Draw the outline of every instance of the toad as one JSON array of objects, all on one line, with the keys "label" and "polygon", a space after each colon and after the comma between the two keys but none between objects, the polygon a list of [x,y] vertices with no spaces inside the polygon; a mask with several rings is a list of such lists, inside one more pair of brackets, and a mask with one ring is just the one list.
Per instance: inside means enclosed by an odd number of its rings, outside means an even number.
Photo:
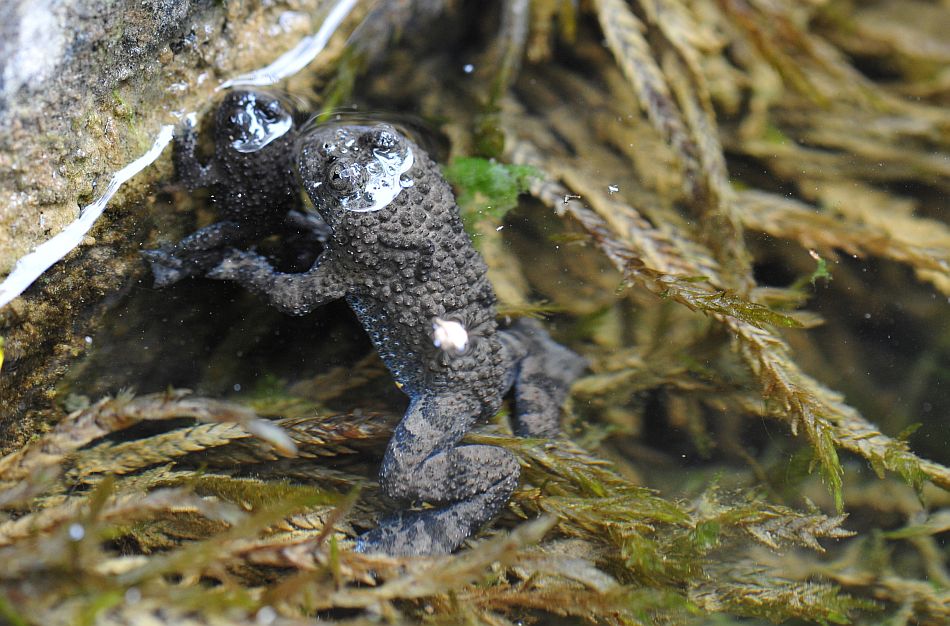
[{"label": "toad", "polygon": [[294,108],[285,100],[267,92],[239,90],[228,92],[216,109],[213,135],[214,155],[206,165],[197,156],[198,137],[193,119],[186,119],[175,138],[174,164],[177,179],[189,191],[208,187],[220,220],[197,231],[176,244],[141,253],[151,265],[156,287],[168,286],[189,276],[200,276],[220,262],[224,250],[231,246],[241,247],[272,234],[282,234],[289,239],[325,239],[325,224],[301,211],[302,204],[293,168],[294,145],[298,134]]},{"label": "toad", "polygon": [[[410,397],[410,406],[389,441],[379,475],[384,494],[400,503],[403,509],[357,539],[356,550],[403,555],[450,553],[505,506],[518,482],[520,469],[514,454],[497,446],[460,444],[473,425],[496,414],[509,387],[514,387],[516,433],[536,438],[558,432],[559,410],[573,380],[586,368],[584,359],[553,340],[535,320],[520,320],[504,331],[496,328],[496,297],[486,274],[487,267],[465,232],[451,188],[428,155],[389,124],[332,124],[316,127],[301,137],[296,163],[303,186],[330,231],[325,250],[308,272],[279,273],[262,255],[234,249],[208,276],[236,281],[287,314],[302,315],[331,300],[344,298],[357,316],[401,390]],[[422,502],[434,506],[421,511]]]}]

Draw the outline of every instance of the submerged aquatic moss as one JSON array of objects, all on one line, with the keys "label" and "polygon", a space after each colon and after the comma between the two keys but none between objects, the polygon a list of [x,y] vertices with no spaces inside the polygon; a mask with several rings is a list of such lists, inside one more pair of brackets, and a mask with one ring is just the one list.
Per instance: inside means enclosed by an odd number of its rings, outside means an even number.
[{"label": "submerged aquatic moss", "polygon": [[[813,586],[784,613],[776,596],[750,604],[734,597],[741,584],[718,575],[716,586],[704,582],[712,569],[725,568],[755,542],[774,549],[793,544],[821,551],[818,539],[850,536],[839,527],[844,520],[766,504],[760,500],[731,503],[711,489],[695,502],[669,500],[622,477],[611,464],[566,440],[555,442],[510,437],[485,428],[471,434],[468,441],[507,447],[521,459],[525,482],[510,504],[510,532],[496,532],[453,557],[407,559],[349,552],[348,538],[380,502],[326,491],[319,471],[295,474],[295,485],[275,478],[251,478],[275,460],[261,459],[246,477],[237,465],[232,476],[189,470],[188,459],[153,457],[144,472],[107,477],[77,491],[68,471],[49,481],[34,473],[1,493],[7,495],[25,487],[42,496],[39,511],[0,524],[0,552],[8,565],[0,575],[0,586],[14,592],[39,575],[57,580],[45,593],[74,595],[93,574],[96,592],[57,610],[60,618],[93,622],[133,615],[174,592],[173,610],[226,611],[241,624],[268,605],[288,614],[343,608],[372,608],[385,601],[407,616],[421,615],[423,605],[435,608],[436,619],[489,618],[495,612],[541,611],[582,617],[614,615],[624,624],[696,615],[696,597],[734,607],[736,614],[775,616],[832,616],[865,606],[830,586]],[[244,413],[242,407],[176,394],[169,398],[125,398],[106,429],[177,414]],[[103,414],[102,402],[73,416],[64,426],[24,450],[19,463],[5,463],[1,479],[9,476],[41,450],[65,449],[54,441],[82,441],[87,420]],[[94,455],[102,464],[112,447],[101,445],[72,453],[46,454],[43,467],[87,466],[84,457]],[[305,432],[321,429],[322,417],[312,417],[285,431],[302,449],[314,442]],[[193,432],[194,425],[133,439],[144,453],[158,440]],[[206,580],[222,581],[221,598],[193,605],[186,599],[207,589]],[[776,577],[775,584],[790,594],[796,583]],[[133,588],[143,605],[124,603]],[[276,578],[268,573],[274,566],[290,572]],[[762,594],[776,594],[775,586],[760,585]],[[122,554],[134,545],[144,556]],[[6,498],[8,510],[17,500]]]}]

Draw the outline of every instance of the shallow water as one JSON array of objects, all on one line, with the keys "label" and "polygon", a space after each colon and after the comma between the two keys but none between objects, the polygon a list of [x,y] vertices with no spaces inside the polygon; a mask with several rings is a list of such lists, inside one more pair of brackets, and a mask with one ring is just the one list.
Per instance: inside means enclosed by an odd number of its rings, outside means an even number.
[{"label": "shallow water", "polygon": [[[873,82],[883,114],[843,81],[837,99],[823,99],[834,72],[791,42],[777,53],[807,64],[802,82],[783,75],[741,33],[779,21],[799,37],[819,37],[857,55],[862,45],[836,32],[835,14],[819,11],[801,34],[784,8],[759,27],[731,3],[702,3],[705,22],[685,9],[693,39],[684,40],[642,6],[635,15],[648,29],[647,54],[638,58],[624,3],[598,2],[601,13],[580,19],[574,41],[562,33],[547,54],[534,25],[528,59],[497,101],[498,68],[511,66],[498,14],[447,13],[429,39],[410,35],[360,71],[344,101],[358,112],[315,119],[308,132],[358,120],[419,120],[440,163],[471,155],[533,165],[541,174],[508,213],[493,211],[499,180],[457,191],[471,236],[488,263],[505,318],[542,312],[546,329],[592,363],[564,410],[565,439],[537,445],[504,438],[511,404],[471,438],[511,449],[522,463],[522,483],[510,508],[485,532],[512,531],[544,511],[557,517],[558,526],[496,555],[485,545],[452,561],[459,570],[431,570],[388,599],[410,620],[536,620],[540,623],[582,623],[588,618],[615,623],[766,623],[766,618],[835,621],[940,624],[947,614],[946,465],[950,464],[948,290],[947,186],[928,154],[947,155],[947,137],[914,133],[920,154],[908,154],[902,128],[947,122],[938,91],[926,100],[892,100],[931,83],[911,73],[899,74],[900,88]],[[316,605],[295,594],[280,612],[335,617],[379,606],[356,591],[367,567],[391,582],[403,574],[376,562],[365,563],[345,549],[347,538],[368,527],[388,505],[375,488],[375,472],[389,432],[407,406],[350,310],[339,301],[300,318],[283,316],[237,286],[196,278],[159,291],[144,269],[103,307],[83,358],[71,363],[55,394],[55,411],[82,407],[125,388],[143,395],[181,387],[280,419],[304,452],[296,461],[281,460],[263,444],[203,442],[202,424],[167,422],[109,436],[111,443],[130,446],[116,485],[121,494],[149,471],[167,481],[221,480],[200,492],[260,512],[258,494],[292,485],[343,492],[361,483],[365,494],[339,528],[343,555],[323,549],[322,521],[303,523],[274,542],[303,540],[328,573]],[[216,219],[205,197],[170,186],[133,210],[148,216],[148,247],[170,241]],[[413,155],[380,153],[356,211],[375,211],[401,191]],[[178,548],[178,538],[213,541],[218,529],[193,527],[160,507],[154,533],[126,534],[129,551]],[[272,236],[253,245],[286,272],[305,269],[284,239]],[[716,115],[714,139],[702,134],[704,100],[687,98],[699,70]],[[286,578],[260,579],[258,564],[241,555],[242,583],[274,595]],[[76,468],[110,456],[99,440],[76,453]],[[468,557],[492,574],[474,588],[462,565]],[[843,474],[828,460],[825,435],[836,441]],[[267,552],[267,566],[313,571]],[[834,477],[839,476],[846,520],[836,518]],[[637,95],[652,85],[657,101],[644,112]],[[334,84],[323,75],[310,85],[321,96]],[[92,483],[87,475],[69,487],[81,495]],[[232,481],[257,480],[244,496]],[[907,168],[919,167],[920,178],[906,182]],[[878,613],[855,599],[880,601]],[[773,100],[759,80],[782,92]],[[716,37],[729,37],[730,47],[716,48]],[[630,80],[631,63],[644,83]],[[727,171],[717,172],[716,149]],[[670,48],[693,52],[670,58]]]}]

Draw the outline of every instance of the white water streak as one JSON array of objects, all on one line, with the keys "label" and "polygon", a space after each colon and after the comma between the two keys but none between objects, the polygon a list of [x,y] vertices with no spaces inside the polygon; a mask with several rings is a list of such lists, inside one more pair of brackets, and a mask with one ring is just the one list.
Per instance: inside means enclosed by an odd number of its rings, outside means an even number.
[{"label": "white water streak", "polygon": [[325,47],[331,37],[359,0],[339,0],[328,13],[317,33],[304,38],[292,49],[282,55],[268,66],[228,80],[221,84],[217,90],[221,90],[236,86],[265,86],[275,84],[281,80],[298,72],[308,65]]},{"label": "white water streak", "polygon": [[4,306],[30,286],[41,274],[80,244],[104,210],[107,204],[123,184],[156,160],[172,139],[174,126],[165,124],[160,130],[152,146],[145,154],[114,174],[104,193],[92,203],[81,209],[79,218],[67,225],[61,232],[37,247],[31,252],[18,260],[12,271],[0,285],[0,307]]}]

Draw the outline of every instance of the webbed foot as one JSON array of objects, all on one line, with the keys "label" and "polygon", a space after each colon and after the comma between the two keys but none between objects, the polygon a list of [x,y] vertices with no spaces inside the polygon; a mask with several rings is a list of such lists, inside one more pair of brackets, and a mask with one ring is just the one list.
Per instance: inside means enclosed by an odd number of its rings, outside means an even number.
[{"label": "webbed foot", "polygon": [[246,271],[264,268],[273,273],[273,270],[264,258],[254,253],[232,249],[227,252],[217,265],[207,271],[206,276],[216,280],[240,280]]},{"label": "webbed foot", "polygon": [[390,441],[382,466],[380,480],[384,492],[391,498],[405,503],[425,501],[441,507],[420,511],[406,511],[381,521],[379,526],[358,538],[356,550],[363,552],[382,552],[394,555],[429,555],[450,553],[500,511],[508,501],[518,482],[520,467],[513,454],[503,448],[486,445],[456,445],[479,414],[480,403],[469,398],[446,395],[424,397],[413,401]]},{"label": "webbed foot", "polygon": [[140,254],[150,265],[154,280],[153,286],[156,288],[162,288],[173,284],[189,276],[189,274],[185,268],[183,262],[173,254],[163,249],[141,251]]},{"label": "webbed foot", "polygon": [[218,250],[180,251],[174,251],[167,248],[149,250],[140,252],[141,256],[149,263],[154,277],[154,287],[159,288],[166,287],[189,277],[203,275],[207,270],[219,262],[222,252]]},{"label": "webbed foot", "polygon": [[441,524],[422,513],[398,515],[381,521],[380,526],[359,536],[352,550],[362,553],[379,553],[394,556],[424,556],[450,554],[466,537],[459,535],[458,529],[446,528],[438,528]]},{"label": "webbed foot", "polygon": [[517,484],[519,474],[515,473],[503,482],[495,485],[487,492],[442,509],[404,512],[381,520],[378,527],[359,536],[354,547],[355,551],[363,553],[383,553],[395,556],[427,556],[448,554],[459,548],[464,541],[473,534],[488,520],[495,516],[506,503]]}]

